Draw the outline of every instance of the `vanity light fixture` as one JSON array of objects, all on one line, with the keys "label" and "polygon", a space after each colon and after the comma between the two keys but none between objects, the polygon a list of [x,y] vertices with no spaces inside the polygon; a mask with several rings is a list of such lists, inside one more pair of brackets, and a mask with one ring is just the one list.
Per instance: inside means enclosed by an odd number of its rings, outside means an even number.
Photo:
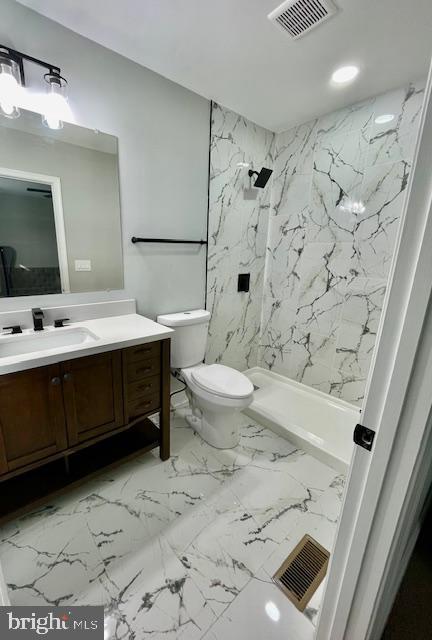
[{"label": "vanity light fixture", "polygon": [[7,118],[15,118],[19,117],[20,113],[18,106],[19,102],[19,95],[21,82],[20,77],[20,70],[17,62],[8,56],[6,51],[0,47],[0,113]]},{"label": "vanity light fixture", "polygon": [[353,65],[344,66],[339,68],[334,71],[331,78],[332,82],[338,85],[342,84],[346,84],[350,82],[356,78],[359,72],[359,68]]},{"label": "vanity light fixture", "polygon": [[23,97],[23,92],[26,85],[24,67],[25,62],[34,64],[47,70],[43,78],[48,85],[42,108],[42,120],[44,125],[52,129],[61,129],[63,125],[63,120],[68,118],[69,108],[66,95],[67,81],[62,77],[60,68],[51,64],[5,46],[0,45],[0,113],[9,118],[17,118],[20,114],[19,106]]},{"label": "vanity light fixture", "polygon": [[43,117],[43,124],[52,129],[61,129],[63,126],[63,120],[67,111],[67,102],[66,91],[67,81],[57,72],[44,74],[44,78],[48,85],[48,92],[45,99],[45,107]]}]

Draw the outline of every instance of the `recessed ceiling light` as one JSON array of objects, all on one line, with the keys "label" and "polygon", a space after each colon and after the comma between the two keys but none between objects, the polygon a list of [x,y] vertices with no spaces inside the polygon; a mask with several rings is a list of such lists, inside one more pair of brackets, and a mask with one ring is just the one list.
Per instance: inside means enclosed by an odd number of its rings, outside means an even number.
[{"label": "recessed ceiling light", "polygon": [[375,119],[375,123],[378,124],[382,124],[387,123],[391,121],[395,118],[395,115],[393,114],[384,114],[377,116]]},{"label": "recessed ceiling light", "polygon": [[332,82],[339,84],[344,84],[352,81],[357,76],[359,72],[359,67],[352,65],[348,66],[341,67],[334,71],[332,75]]}]

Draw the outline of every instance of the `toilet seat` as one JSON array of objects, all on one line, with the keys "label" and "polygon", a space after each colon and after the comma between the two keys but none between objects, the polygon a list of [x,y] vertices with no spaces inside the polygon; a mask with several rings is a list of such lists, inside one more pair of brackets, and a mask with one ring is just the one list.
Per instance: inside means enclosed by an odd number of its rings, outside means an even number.
[{"label": "toilet seat", "polygon": [[204,390],[220,397],[236,399],[248,398],[252,394],[254,389],[252,383],[245,375],[238,371],[229,367],[218,364],[200,366],[191,372],[191,377],[197,386]]}]

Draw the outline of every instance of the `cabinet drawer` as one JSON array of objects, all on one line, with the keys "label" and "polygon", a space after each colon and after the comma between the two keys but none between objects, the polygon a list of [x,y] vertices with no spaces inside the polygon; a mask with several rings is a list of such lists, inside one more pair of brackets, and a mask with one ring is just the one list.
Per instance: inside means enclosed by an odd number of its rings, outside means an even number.
[{"label": "cabinet drawer", "polygon": [[160,376],[155,376],[142,379],[135,382],[129,383],[127,389],[128,398],[129,402],[133,402],[142,398],[146,398],[151,395],[156,395],[160,393]]},{"label": "cabinet drawer", "polygon": [[155,360],[149,359],[147,360],[143,360],[132,362],[127,365],[127,379],[129,383],[140,380],[144,378],[154,376],[160,373],[160,360],[158,359]]},{"label": "cabinet drawer", "polygon": [[128,410],[129,418],[139,417],[140,415],[144,415],[152,411],[154,411],[160,408],[160,395],[158,391],[157,393],[150,396],[139,398],[134,401],[128,401]]},{"label": "cabinet drawer", "polygon": [[128,348],[126,351],[126,356],[128,364],[129,363],[146,359],[160,359],[160,343],[158,342],[143,344]]}]

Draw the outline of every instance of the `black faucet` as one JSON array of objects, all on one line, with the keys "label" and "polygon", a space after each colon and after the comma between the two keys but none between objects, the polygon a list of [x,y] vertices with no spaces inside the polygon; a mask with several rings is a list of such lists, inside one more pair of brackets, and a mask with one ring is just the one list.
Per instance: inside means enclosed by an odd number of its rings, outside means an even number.
[{"label": "black faucet", "polygon": [[43,319],[44,315],[43,311],[39,308],[34,308],[30,311],[32,311],[33,322],[34,326],[34,331],[40,331],[44,329],[43,324]]}]

